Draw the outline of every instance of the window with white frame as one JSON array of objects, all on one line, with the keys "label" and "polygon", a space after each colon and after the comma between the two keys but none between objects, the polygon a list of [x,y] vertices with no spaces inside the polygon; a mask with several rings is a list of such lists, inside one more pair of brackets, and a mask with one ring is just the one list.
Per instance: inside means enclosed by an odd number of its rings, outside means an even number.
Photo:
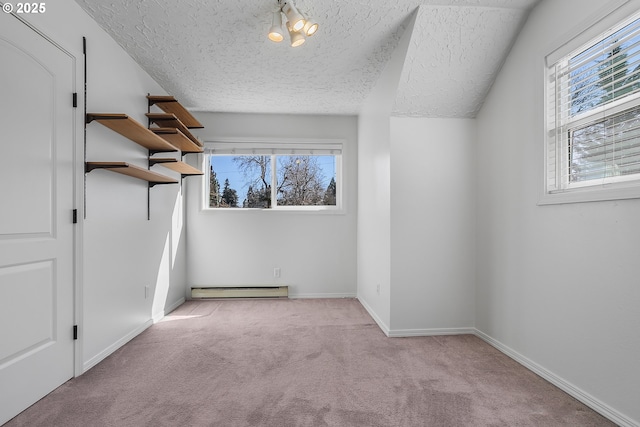
[{"label": "window with white frame", "polygon": [[205,167],[208,173],[205,182],[205,208],[214,209],[289,209],[312,210],[336,210],[342,207],[342,143],[329,141],[299,142],[257,142],[214,142],[206,144]]},{"label": "window with white frame", "polygon": [[554,61],[547,69],[547,91],[546,190],[547,194],[588,191],[594,188],[599,189],[635,186],[640,184],[640,15],[636,15],[576,50]]}]

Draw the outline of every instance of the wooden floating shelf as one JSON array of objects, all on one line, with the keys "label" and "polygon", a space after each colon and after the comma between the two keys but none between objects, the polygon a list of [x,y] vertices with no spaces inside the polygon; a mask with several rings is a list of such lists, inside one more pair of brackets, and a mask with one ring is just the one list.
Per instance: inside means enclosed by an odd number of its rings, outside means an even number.
[{"label": "wooden floating shelf", "polygon": [[182,151],[183,154],[196,153],[202,153],[203,149],[201,146],[197,145],[177,128],[166,128],[150,128],[151,131]]},{"label": "wooden floating shelf", "polygon": [[172,96],[156,96],[148,95],[147,97],[149,101],[149,106],[156,105],[166,113],[172,113],[188,128],[203,128],[203,125],[187,110]]},{"label": "wooden floating shelf", "polygon": [[174,152],[179,150],[164,139],[154,133],[135,120],[124,114],[96,113],[87,113],[86,122],[96,121],[110,129],[131,140],[153,152]]},{"label": "wooden floating shelf", "polygon": [[[181,174],[181,179],[186,176],[203,175],[202,171],[174,158],[151,158],[155,153],[181,151],[181,154],[200,153],[204,151],[203,144],[190,132],[188,128],[203,128],[202,124],[172,96],[154,96],[147,94],[149,109],[147,115],[149,122],[147,128],[126,114],[108,113],[87,113],[85,119],[85,127],[94,120],[115,132],[148,149],[148,169],[136,166],[123,161],[115,162],[85,162],[85,196],[86,194],[86,174],[96,169],[102,169],[136,178],[147,182],[147,218],[150,219],[150,187],[161,184],[178,184],[182,181],[150,171],[151,166],[159,164]],[[151,113],[150,109],[154,104],[165,113]]]},{"label": "wooden floating shelf", "polygon": [[186,163],[177,160],[172,158],[152,158],[148,160],[151,167],[152,165],[158,164],[172,170],[180,173],[183,177],[188,176],[203,175],[204,173],[198,169]]},{"label": "wooden floating shelf", "polygon": [[96,169],[103,169],[122,174],[146,181],[148,182],[150,187],[159,184],[174,184],[179,182],[174,179],[125,162],[86,162],[84,171],[88,173]]},{"label": "wooden floating shelf", "polygon": [[155,123],[158,127],[163,128],[175,128],[177,129],[198,146],[202,148],[202,144],[189,130],[176,116],[175,114],[169,113],[147,113],[146,115],[152,123]]}]

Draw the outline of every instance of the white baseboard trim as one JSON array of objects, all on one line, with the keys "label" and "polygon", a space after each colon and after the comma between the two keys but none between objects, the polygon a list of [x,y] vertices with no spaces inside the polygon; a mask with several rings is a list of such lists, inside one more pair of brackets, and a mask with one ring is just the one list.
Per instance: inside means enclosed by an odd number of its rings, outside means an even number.
[{"label": "white baseboard trim", "polygon": [[130,332],[126,335],[102,351],[98,354],[87,361],[83,363],[83,373],[95,366],[114,352],[137,336],[145,330],[152,326],[153,321],[150,319],[137,328]]},{"label": "white baseboard trim", "polygon": [[640,424],[634,421],[572,384],[524,356],[493,338],[478,329],[473,329],[475,335],[525,367],[538,375],[557,387],[600,414],[622,427],[640,427]]},{"label": "white baseboard trim", "polygon": [[168,314],[184,303],[187,300],[183,297],[166,307],[164,311],[155,314],[152,318],[117,341],[89,360],[83,363],[82,369],[83,369],[82,373],[86,372],[106,358],[121,347],[143,332],[154,324],[158,322]]},{"label": "white baseboard trim", "polygon": [[390,332],[390,330],[388,326],[380,319],[373,309],[368,305],[366,301],[359,297],[357,297],[357,298],[360,303],[377,324],[384,334],[388,337]]},{"label": "white baseboard trim", "polygon": [[459,335],[468,334],[475,335],[475,328],[434,328],[432,329],[393,329],[389,331],[388,336],[391,337],[422,337],[448,335]]},{"label": "white baseboard trim", "polygon": [[161,320],[166,316],[166,314],[170,313],[181,305],[187,300],[184,297],[168,306],[162,311],[153,315],[152,322],[153,320],[153,324],[157,323]]},{"label": "white baseboard trim", "polygon": [[292,293],[290,292],[288,297],[291,299],[312,299],[333,298],[355,298],[357,294],[349,293]]}]

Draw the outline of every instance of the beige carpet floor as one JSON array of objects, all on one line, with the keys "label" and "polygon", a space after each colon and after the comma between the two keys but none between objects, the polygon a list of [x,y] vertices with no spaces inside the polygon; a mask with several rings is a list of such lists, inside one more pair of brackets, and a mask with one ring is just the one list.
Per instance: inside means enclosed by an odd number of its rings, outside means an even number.
[{"label": "beige carpet floor", "polygon": [[6,427],[29,426],[366,426],[608,426],[612,423],[476,337],[469,335],[404,338],[388,338],[380,330],[356,299],[288,300],[263,300],[190,301],[150,328],[87,373],[68,382],[7,423]]}]

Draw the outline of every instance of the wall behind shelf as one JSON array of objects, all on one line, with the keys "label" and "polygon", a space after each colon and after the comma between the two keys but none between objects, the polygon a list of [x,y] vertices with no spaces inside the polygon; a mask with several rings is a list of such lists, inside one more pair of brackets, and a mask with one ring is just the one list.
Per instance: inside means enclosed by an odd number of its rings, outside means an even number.
[{"label": "wall behind shelf", "polygon": [[[180,185],[159,185],[150,190],[151,219],[147,221],[147,183],[133,178],[97,169],[86,176],[86,217],[82,225],[82,258],[83,264],[81,338],[83,368],[90,368],[143,330],[166,311],[181,303],[184,297],[185,279],[185,242],[183,216],[183,196]],[[83,100],[82,81],[83,68],[82,37],[87,39],[88,78],[87,112],[125,113],[146,126],[147,93],[162,95],[167,93],[147,74],[72,0],[59,0],[47,6],[47,12],[41,15],[23,16],[35,27],[76,57],[78,78],[79,106],[77,110],[77,143],[82,145]],[[94,122],[87,126],[87,161],[124,161],[147,168],[147,150],[99,124]],[[154,171],[179,179],[179,174],[155,165]],[[78,180],[79,204],[82,208],[82,172]],[[78,171],[83,171],[81,154],[77,162]],[[145,286],[149,286],[149,295],[145,297]]]}]

